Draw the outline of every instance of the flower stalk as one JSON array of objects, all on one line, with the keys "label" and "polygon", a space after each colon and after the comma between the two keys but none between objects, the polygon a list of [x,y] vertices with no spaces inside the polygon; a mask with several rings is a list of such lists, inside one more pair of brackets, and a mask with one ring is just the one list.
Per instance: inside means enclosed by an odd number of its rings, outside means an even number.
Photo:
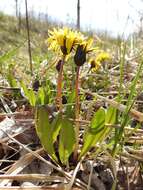
[{"label": "flower stalk", "polygon": [[76,76],[75,87],[76,100],[75,101],[75,124],[76,122],[75,127],[76,141],[74,153],[74,160],[76,161],[78,157],[79,141],[79,124],[80,108],[80,104],[79,91],[79,87],[80,83],[79,85],[80,81],[79,79],[80,73],[80,66],[77,66]]},{"label": "flower stalk", "polygon": [[65,60],[65,55],[63,55],[63,58],[60,65],[60,69],[58,73],[57,86],[57,91],[56,100],[57,108],[58,108],[60,113],[62,113],[62,87],[63,73],[63,67]]}]

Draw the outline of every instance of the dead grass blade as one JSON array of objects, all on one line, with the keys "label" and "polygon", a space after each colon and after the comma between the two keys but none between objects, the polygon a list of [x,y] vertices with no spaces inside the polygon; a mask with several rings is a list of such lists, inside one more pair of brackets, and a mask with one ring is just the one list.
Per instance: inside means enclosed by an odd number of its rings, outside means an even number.
[{"label": "dead grass blade", "polygon": [[67,185],[66,190],[71,190],[73,185],[78,171],[81,163],[83,161],[81,160],[77,165],[73,173],[73,175],[69,184]]},{"label": "dead grass blade", "polygon": [[33,180],[39,181],[37,180],[41,181],[56,182],[62,182],[62,183],[64,182],[64,178],[59,176],[49,176],[42,174],[19,174],[17,175],[0,175],[0,180],[5,179],[14,180],[23,181],[27,180],[28,181],[35,181]]},{"label": "dead grass blade", "polygon": [[[10,139],[19,145],[34,156],[35,157],[47,164],[50,168],[51,167],[62,174],[69,180],[73,177],[68,173],[63,170],[60,166],[57,166],[45,159],[35,151],[35,152],[30,149],[26,146],[21,143],[10,135],[6,133],[6,132],[2,130]],[[78,179],[77,180],[76,178],[74,183],[78,186],[83,188],[81,189],[85,189],[85,190],[87,189],[87,185],[85,183]],[[1,182],[0,184],[1,188],[3,185]]]},{"label": "dead grass blade", "polygon": [[[81,90],[82,92],[90,94],[102,100],[115,108],[122,112],[126,112],[125,111],[127,107],[128,106],[126,106],[115,101],[102,96],[97,94],[98,93],[92,93],[88,91],[86,91],[82,89]],[[143,122],[143,113],[140,112],[134,109],[130,109],[129,113],[132,117],[140,122]]]},{"label": "dead grass blade", "polygon": [[[31,186],[32,187],[28,186],[30,187],[1,187],[1,190],[67,190],[62,186],[63,187],[52,188],[54,187],[40,186],[35,187]],[[73,188],[70,190],[81,190],[83,189],[77,188]]]},{"label": "dead grass blade", "polygon": [[[21,157],[18,161],[13,164],[7,172],[4,173],[7,175],[15,175],[19,173],[27,166],[35,159],[35,155],[34,157],[31,153],[27,153],[27,154]],[[10,180],[4,180],[0,181],[0,187],[2,187],[8,184]],[[38,154],[41,154],[43,151],[42,147],[41,149],[35,151],[37,155]]]}]

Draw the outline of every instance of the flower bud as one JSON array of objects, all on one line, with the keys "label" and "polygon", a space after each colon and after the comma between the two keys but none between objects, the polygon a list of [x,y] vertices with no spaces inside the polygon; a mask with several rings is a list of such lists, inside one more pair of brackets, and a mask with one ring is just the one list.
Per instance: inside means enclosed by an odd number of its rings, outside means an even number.
[{"label": "flower bud", "polygon": [[86,52],[83,47],[83,45],[78,45],[74,58],[74,61],[77,66],[82,66],[86,61]]},{"label": "flower bud", "polygon": [[56,69],[59,73],[60,71],[60,69],[62,64],[62,60],[60,59],[57,64],[56,67]]}]

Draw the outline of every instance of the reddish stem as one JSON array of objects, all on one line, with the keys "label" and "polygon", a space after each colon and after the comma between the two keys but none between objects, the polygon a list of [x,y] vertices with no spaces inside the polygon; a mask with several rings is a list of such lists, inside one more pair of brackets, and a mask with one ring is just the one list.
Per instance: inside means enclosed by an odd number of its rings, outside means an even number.
[{"label": "reddish stem", "polygon": [[75,119],[76,123],[75,121],[76,124],[75,129],[76,137],[76,141],[74,155],[74,160],[76,161],[78,157],[79,140],[79,120],[80,110],[80,106],[79,91],[79,80],[80,66],[79,67],[78,65],[76,74],[75,89],[76,98],[75,103]]},{"label": "reddish stem", "polygon": [[59,112],[63,113],[62,112],[62,87],[63,73],[63,66],[65,61],[65,57],[64,55],[62,62],[60,66],[60,70],[58,74],[57,85],[57,92],[56,99],[57,107],[59,108]]}]

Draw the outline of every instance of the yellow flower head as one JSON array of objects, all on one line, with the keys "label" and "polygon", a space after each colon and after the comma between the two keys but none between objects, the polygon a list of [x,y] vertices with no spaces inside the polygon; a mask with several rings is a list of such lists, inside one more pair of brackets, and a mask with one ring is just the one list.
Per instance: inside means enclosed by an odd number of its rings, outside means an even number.
[{"label": "yellow flower head", "polygon": [[53,31],[49,31],[50,37],[49,35],[48,42],[50,43],[50,47],[49,48],[54,50],[56,51],[60,48],[62,52],[64,55],[68,55],[71,52],[75,45],[76,45],[80,42],[82,41],[83,37],[83,35],[81,33],[72,31],[72,30],[68,28],[64,28],[62,29],[53,29]]},{"label": "yellow flower head", "polygon": [[105,52],[101,52],[101,53],[97,55],[96,60],[96,62],[98,62],[102,63],[106,61],[110,61],[111,60],[111,56],[107,53]]},{"label": "yellow flower head", "polygon": [[85,50],[85,53],[89,53],[93,51],[97,50],[97,48],[94,48],[93,45],[93,40],[91,37],[90,39],[85,40],[84,39],[82,43],[81,41],[81,44],[83,47],[84,52]]},{"label": "yellow flower head", "polygon": [[102,64],[107,61],[110,61],[111,60],[111,56],[107,53],[106,52],[102,52],[98,54],[95,59],[90,59],[89,64],[90,62],[91,68],[91,70],[95,72],[96,71],[98,70],[101,65]]},{"label": "yellow flower head", "polygon": [[92,58],[89,60],[90,66],[90,70],[94,72],[96,72],[98,70],[101,65],[101,63],[96,61],[97,60]]}]

